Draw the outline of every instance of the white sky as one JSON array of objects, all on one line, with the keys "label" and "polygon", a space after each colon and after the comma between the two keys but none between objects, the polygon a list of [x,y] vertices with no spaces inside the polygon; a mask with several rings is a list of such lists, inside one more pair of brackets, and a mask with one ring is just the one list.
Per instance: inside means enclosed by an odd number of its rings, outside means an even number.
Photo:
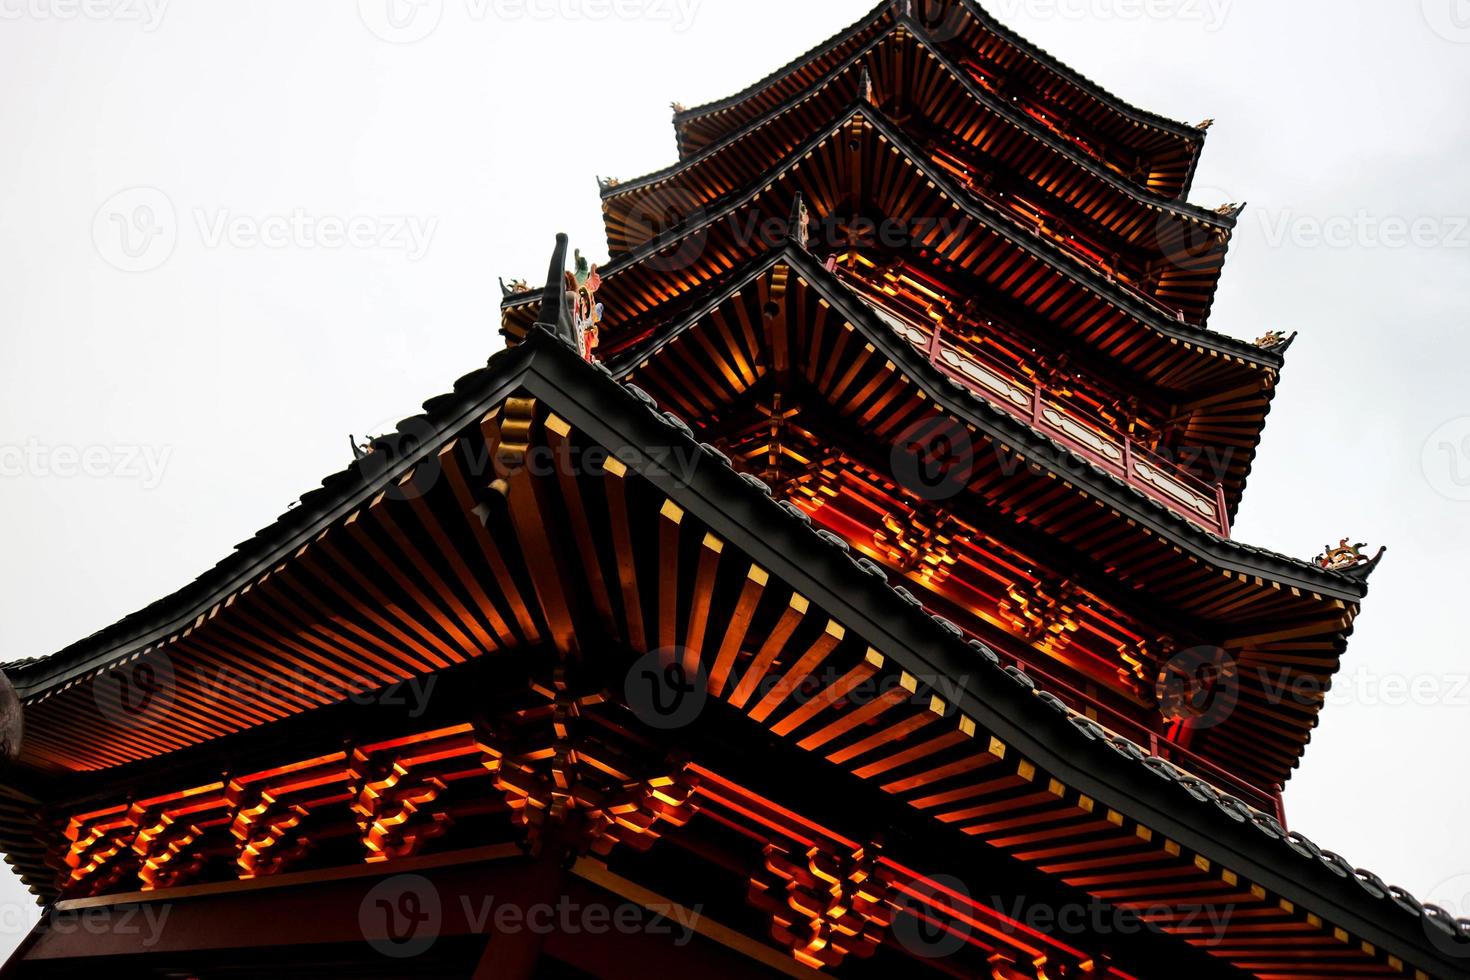
[{"label": "white sky", "polygon": [[[0,0],[0,578],[0,660],[49,653],[184,585],[348,460],[347,434],[384,431],[498,348],[498,275],[540,280],[557,230],[595,257],[605,254],[594,174],[636,177],[674,160],[669,101],[697,104],[738,90],[868,11],[873,0],[617,0],[637,17],[596,17],[606,0],[432,0],[403,30],[428,34],[413,44],[385,43],[387,0]],[[1036,42],[1133,103],[1188,122],[1216,117],[1193,200],[1208,205],[1247,199],[1211,325],[1238,338],[1299,329],[1236,535],[1307,559],[1344,535],[1393,548],[1379,572],[1332,701],[1286,800],[1292,827],[1414,892],[1452,904],[1470,898],[1470,808],[1463,749],[1470,726],[1470,671],[1463,628],[1470,538],[1470,456],[1470,393],[1464,390],[1470,316],[1470,0],[995,0],[990,9]],[[174,251],[152,271],[124,272],[110,213],[159,194],[176,218]],[[268,248],[247,234],[298,212],[310,221],[355,219],[374,244],[333,247],[331,224]],[[0,882],[0,952],[17,943],[30,918],[18,886]],[[1416,222],[1419,241],[1404,243],[1403,224]],[[151,197],[113,197],[141,185]]]}]

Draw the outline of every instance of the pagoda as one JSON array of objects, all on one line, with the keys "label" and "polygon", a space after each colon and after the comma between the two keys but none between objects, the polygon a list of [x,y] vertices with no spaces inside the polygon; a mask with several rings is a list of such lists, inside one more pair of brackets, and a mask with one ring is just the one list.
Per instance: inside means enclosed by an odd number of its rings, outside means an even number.
[{"label": "pagoda", "polygon": [[1239,209],[1186,203],[1206,132],[1132,107],[1008,30],[972,1],[894,0],[730,99],[674,113],[679,163],[638,180],[600,181],[610,258],[598,268],[559,236],[544,285],[504,284],[501,351],[392,432],[355,444],[353,462],[210,571],[171,596],[47,658],[8,664],[8,765],[0,780],[0,848],[45,910],[2,976],[608,978],[660,976],[1176,980],[1470,977],[1470,926],[1288,829],[1281,796],[1308,743],[1379,559],[1348,540],[1309,562],[1245,545],[1230,533],[1292,338],[1274,331],[1249,344],[1209,329],[1209,312]]}]

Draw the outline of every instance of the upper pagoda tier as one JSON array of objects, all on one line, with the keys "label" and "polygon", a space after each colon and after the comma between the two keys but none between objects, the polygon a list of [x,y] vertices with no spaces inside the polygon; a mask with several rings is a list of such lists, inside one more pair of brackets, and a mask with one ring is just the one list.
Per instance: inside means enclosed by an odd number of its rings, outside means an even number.
[{"label": "upper pagoda tier", "polygon": [[1167,200],[1186,196],[1205,140],[1205,128],[1183,124],[1136,108],[1101,88],[998,22],[972,0],[887,0],[858,22],[771,75],[731,97],[692,109],[676,108],[675,123],[681,157],[689,157],[759,118],[885,34],[907,31],[922,36],[961,67],[971,79],[1036,123],[1050,140],[1088,158],[1113,173]]},{"label": "upper pagoda tier", "polygon": [[[602,270],[602,354],[609,354],[650,334],[684,302],[697,302],[702,287],[784,239],[792,202],[799,194],[809,205],[811,250],[890,299],[890,311],[915,317],[931,332],[943,332],[981,363],[998,356],[1011,362],[1008,373],[1070,397],[1076,390],[1082,412],[1103,418],[1114,439],[1175,455],[1177,465],[1211,497],[1220,486],[1224,503],[1210,506],[1209,526],[1223,535],[1241,498],[1283,361],[1281,351],[1243,343],[1170,315],[1076,251],[1020,223],[1012,213],[958,185],[952,173],[929,158],[883,110],[859,98],[837,113],[830,123],[736,189],[656,217],[659,234],[624,217],[615,194],[608,202],[609,222],[624,227],[628,247]],[[535,317],[537,294],[512,291],[505,303],[503,331],[512,343],[524,336]],[[758,166],[759,148],[729,146],[716,155],[748,169]]]},{"label": "upper pagoda tier", "polygon": [[983,87],[925,36],[902,29],[880,35],[805,89],[673,167],[630,182],[606,181],[603,194],[610,252],[614,257],[636,247],[679,221],[760,180],[769,167],[842,118],[856,102],[875,107],[902,133],[912,156],[939,171],[975,200],[1070,257],[1097,269],[1121,290],[1165,317],[1205,323],[1239,209],[1231,205],[1212,210],[1161,200],[1051,137],[1035,120]]}]

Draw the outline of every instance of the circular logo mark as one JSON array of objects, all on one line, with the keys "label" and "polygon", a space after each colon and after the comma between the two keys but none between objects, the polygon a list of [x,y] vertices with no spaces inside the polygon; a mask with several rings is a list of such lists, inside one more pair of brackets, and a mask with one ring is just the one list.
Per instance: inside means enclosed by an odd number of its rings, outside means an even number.
[{"label": "circular logo mark", "polygon": [[139,728],[161,723],[173,708],[177,695],[174,669],[170,658],[160,650],[119,665],[94,678],[90,683],[95,705],[101,717],[121,728]]},{"label": "circular logo mark", "polygon": [[1231,717],[1239,701],[1238,669],[1234,659],[1225,649],[1209,646],[1189,648],[1177,654],[1161,668],[1156,685],[1156,695],[1161,713],[1166,720],[1187,722],[1193,729],[1208,729],[1223,723]]},{"label": "circular logo mark", "polygon": [[1461,502],[1470,501],[1470,416],[1464,416],[1445,423],[1430,436],[1423,449],[1422,462],[1425,478],[1434,490],[1448,499]]},{"label": "circular logo mark", "polygon": [[[1217,250],[1223,248],[1229,234],[1225,229],[1203,224],[1197,220],[1168,210],[1161,210],[1156,221],[1157,244],[1160,251],[1173,268],[1183,271],[1194,271]],[[1238,212],[1238,199],[1220,188],[1199,186],[1192,188],[1190,196],[1194,201],[1207,202],[1205,209],[1215,208],[1223,217]]]},{"label": "circular logo mark", "polygon": [[[406,460],[416,457],[426,448],[436,446],[441,436],[427,417],[417,416],[407,420],[385,422],[368,430],[361,436],[353,434],[352,449],[364,481],[372,485],[385,477]],[[421,498],[430,492],[442,477],[443,470],[439,455],[431,453],[417,464],[409,480],[394,480],[383,490],[388,500],[409,501]],[[474,460],[460,464],[468,470],[466,476],[472,485],[484,485],[494,478],[493,466],[488,459],[482,463]]]},{"label": "circular logo mark", "polygon": [[708,678],[701,667],[687,665],[684,650],[672,648],[650,652],[636,661],[626,676],[624,691],[626,702],[637,717],[650,727],[661,730],[673,730],[689,726],[700,716],[708,699]]},{"label": "circular logo mark", "polygon": [[949,0],[889,0],[895,18],[905,17],[910,25],[920,37],[931,43],[943,43],[956,39],[963,30],[965,15],[961,6]]},{"label": "circular logo mark", "polygon": [[441,899],[438,891],[431,881],[419,875],[401,875],[384,880],[367,893],[359,907],[359,925],[363,936],[377,952],[394,959],[408,959],[426,953],[438,939],[443,920]]},{"label": "circular logo mark", "polygon": [[653,242],[668,238],[664,248],[646,258],[643,264],[658,272],[681,272],[693,266],[703,256],[716,225],[725,224],[732,229],[739,244],[745,247],[756,245],[768,247],[778,243],[752,240],[752,236],[764,238],[765,227],[729,219],[704,227],[709,212],[693,194],[683,190],[675,190],[671,194],[655,199],[641,199],[633,204],[623,218],[626,239],[635,249],[642,248]]},{"label": "circular logo mark", "polygon": [[373,34],[382,40],[394,44],[412,44],[425,39],[437,29],[444,14],[444,0],[358,0],[359,13],[362,21]]},{"label": "circular logo mark", "polygon": [[1464,44],[1470,43],[1470,0],[1421,0],[1423,15],[1430,28],[1440,37],[1453,43]]},{"label": "circular logo mark", "polygon": [[894,935],[905,949],[916,956],[927,959],[941,959],[955,955],[967,946],[972,929],[965,919],[952,915],[950,910],[970,899],[970,894],[964,883],[952,876],[940,875],[914,881],[910,890],[896,893],[897,912],[894,917],[892,927]]},{"label": "circular logo mark", "polygon": [[967,427],[947,418],[930,418],[914,423],[902,434],[893,447],[890,460],[891,470],[897,482],[921,498],[932,502],[952,499],[964,491],[974,473],[974,445]]},{"label": "circular logo mark", "polygon": [[132,273],[153,271],[167,262],[176,248],[178,237],[177,213],[171,200],[163,191],[152,187],[134,187],[113,195],[95,213],[92,230],[94,246],[104,261],[121,271]]},{"label": "circular logo mark", "polygon": [[1424,929],[1434,945],[1443,952],[1459,958],[1470,958],[1470,939],[1466,939],[1456,920],[1470,920],[1470,874],[1460,874],[1437,885],[1425,899],[1425,904],[1437,906],[1445,914],[1441,916],[1425,915]]}]

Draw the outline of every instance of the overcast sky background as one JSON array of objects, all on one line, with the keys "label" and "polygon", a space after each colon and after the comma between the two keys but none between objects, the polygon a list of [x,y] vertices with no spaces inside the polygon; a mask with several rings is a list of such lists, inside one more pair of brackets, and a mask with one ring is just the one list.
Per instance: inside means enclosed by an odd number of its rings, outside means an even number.
[{"label": "overcast sky background", "polygon": [[[674,161],[669,101],[694,105],[733,93],[866,13],[874,0],[618,0],[634,17],[597,17],[598,0],[425,0],[415,19],[388,20],[387,0],[85,0],[0,0],[0,661],[49,653],[184,585],[348,461],[348,433],[382,432],[499,349],[497,276],[540,280],[557,230],[596,258],[605,254],[594,174],[635,177]],[[1336,690],[1286,801],[1292,826],[1390,881],[1470,915],[1470,802],[1465,763],[1470,707],[1465,616],[1470,548],[1470,394],[1465,389],[1470,282],[1470,1],[1441,0],[996,0],[989,8],[1028,37],[1130,102],[1187,122],[1216,117],[1192,200],[1205,205],[1247,200],[1210,325],[1237,338],[1299,330],[1236,532],[1241,539],[1309,559],[1340,537],[1389,545]],[[292,214],[355,223],[356,242],[337,243],[330,224],[267,246],[248,233]],[[0,952],[17,943],[33,917],[16,882],[0,883]],[[165,232],[129,257],[114,218],[149,204]]]}]

